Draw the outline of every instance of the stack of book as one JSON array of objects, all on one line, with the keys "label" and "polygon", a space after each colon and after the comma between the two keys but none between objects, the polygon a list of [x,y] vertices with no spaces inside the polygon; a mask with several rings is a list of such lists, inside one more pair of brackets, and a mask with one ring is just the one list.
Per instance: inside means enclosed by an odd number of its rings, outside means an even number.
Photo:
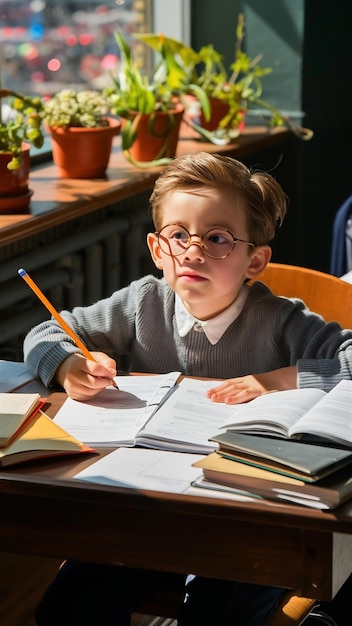
[{"label": "stack of book", "polygon": [[94,451],[69,434],[46,415],[42,410],[46,402],[38,393],[0,393],[0,468],[24,462],[48,457]]},{"label": "stack of book", "polygon": [[[299,504],[318,509],[334,509],[352,497],[352,381],[343,381],[330,392],[326,394],[309,410],[298,415],[299,411],[297,404],[285,403],[285,397],[291,397],[292,392],[280,392],[260,397],[244,407],[242,414],[238,411],[234,422],[227,425],[226,429],[210,438],[219,448],[194,465],[202,469],[202,475],[196,483],[198,487],[246,491],[268,499]],[[275,415],[274,406],[281,394],[281,416]],[[298,389],[296,395],[297,400],[302,395]],[[284,428],[291,421],[291,427]]]}]

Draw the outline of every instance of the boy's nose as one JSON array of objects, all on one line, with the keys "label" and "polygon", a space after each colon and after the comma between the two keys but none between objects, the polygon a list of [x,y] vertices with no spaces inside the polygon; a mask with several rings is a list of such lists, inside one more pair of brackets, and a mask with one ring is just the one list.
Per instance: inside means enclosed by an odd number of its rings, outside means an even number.
[{"label": "boy's nose", "polygon": [[[200,257],[203,261],[205,256],[204,247],[201,237],[200,237],[196,235],[192,235],[191,240],[188,247],[185,252],[185,256],[188,257],[188,256],[192,257],[195,255]],[[195,237],[199,240],[197,241],[193,241],[194,236]]]}]

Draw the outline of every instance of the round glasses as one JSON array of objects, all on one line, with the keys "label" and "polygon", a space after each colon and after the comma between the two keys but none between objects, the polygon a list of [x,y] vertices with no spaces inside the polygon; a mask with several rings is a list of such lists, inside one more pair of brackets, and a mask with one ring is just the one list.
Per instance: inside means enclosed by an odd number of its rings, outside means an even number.
[{"label": "round glasses", "polygon": [[[203,236],[196,234],[192,234],[184,227],[178,224],[170,224],[163,227],[160,231],[156,233],[161,250],[166,254],[170,256],[180,256],[192,245],[197,245],[202,248],[205,254],[209,257],[215,259],[222,259],[227,257],[233,250],[237,242],[244,243],[254,248],[254,244],[236,237],[228,230],[224,228],[213,228],[207,231]],[[201,241],[194,241],[195,238]]]}]

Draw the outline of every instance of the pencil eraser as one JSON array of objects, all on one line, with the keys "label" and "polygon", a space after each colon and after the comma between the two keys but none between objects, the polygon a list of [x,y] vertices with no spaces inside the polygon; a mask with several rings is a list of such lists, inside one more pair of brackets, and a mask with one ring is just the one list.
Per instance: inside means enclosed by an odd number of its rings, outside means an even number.
[{"label": "pencil eraser", "polygon": [[26,275],[26,271],[25,270],[21,268],[22,269],[18,269],[18,274],[22,277]]}]

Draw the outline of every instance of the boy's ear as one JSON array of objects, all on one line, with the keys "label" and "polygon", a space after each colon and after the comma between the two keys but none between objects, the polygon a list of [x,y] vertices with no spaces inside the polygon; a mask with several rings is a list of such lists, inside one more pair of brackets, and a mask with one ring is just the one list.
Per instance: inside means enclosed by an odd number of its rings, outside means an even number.
[{"label": "boy's ear", "polygon": [[272,254],[272,249],[268,245],[256,247],[252,254],[250,261],[245,273],[247,278],[254,278],[262,272],[270,261]]},{"label": "boy's ear", "polygon": [[147,244],[153,261],[157,269],[163,269],[162,260],[160,252],[160,245],[159,247],[157,236],[153,233],[148,233],[147,236]]}]

